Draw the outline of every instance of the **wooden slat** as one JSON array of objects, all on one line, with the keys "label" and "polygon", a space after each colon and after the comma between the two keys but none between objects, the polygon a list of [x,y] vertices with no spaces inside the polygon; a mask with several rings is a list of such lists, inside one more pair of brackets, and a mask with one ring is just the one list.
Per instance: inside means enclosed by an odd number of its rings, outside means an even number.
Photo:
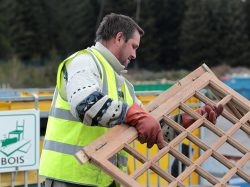
[{"label": "wooden slat", "polygon": [[[155,118],[159,120],[162,118],[162,114],[163,112],[168,114],[174,110],[174,109],[178,108],[179,104],[179,103],[181,101],[184,102],[193,96],[195,92],[195,90],[199,89],[201,87],[205,86],[209,83],[209,79],[213,76],[208,73],[207,72],[205,73],[196,79],[197,80],[184,87],[183,86],[182,92],[179,92],[175,94],[175,99],[171,98],[170,98],[164,102],[157,108],[153,111],[151,113]],[[179,102],[177,102],[175,101],[179,101]],[[183,94],[184,93],[186,94]]]},{"label": "wooden slat", "polygon": [[243,97],[238,93],[234,90],[220,81],[215,77],[213,77],[213,80],[212,78],[210,84],[216,87],[218,91],[219,90],[226,90],[228,93],[229,91],[232,96],[233,94],[233,98],[237,101],[236,102],[240,104],[240,108],[245,109],[243,110],[249,111],[250,109],[250,101],[247,99]]},{"label": "wooden slat", "polygon": [[[210,105],[216,106],[217,104],[213,101],[203,95],[198,91],[196,91],[195,96],[200,100],[205,103],[212,104]],[[230,121],[230,122],[235,123],[239,121],[239,119],[234,116],[230,113],[224,108],[222,115],[224,117]]]},{"label": "wooden slat", "polygon": [[240,167],[244,165],[249,159],[250,161],[250,155],[249,153],[245,155],[235,164],[235,166],[230,169],[223,177],[221,180],[220,184],[221,184],[225,185],[235,174],[239,174],[238,175],[245,178],[248,183],[250,183],[250,176],[240,169]]},{"label": "wooden slat", "polygon": [[[79,162],[83,163],[86,161],[85,158],[82,157],[84,153],[87,158],[89,156],[87,155],[92,155],[96,154],[96,152],[104,146],[108,144],[108,143],[112,141],[110,138],[111,137],[115,139],[117,137],[115,136],[120,136],[121,132],[122,133],[130,127],[126,125],[119,125],[121,126],[116,126],[111,130],[99,138],[97,139],[89,145],[87,146],[76,154],[76,158],[80,161]],[[133,135],[133,133],[131,133],[131,137],[132,136],[134,135],[136,138],[136,130]]]},{"label": "wooden slat", "polygon": [[177,93],[185,86],[189,84],[206,72],[207,72],[206,68],[203,68],[206,66],[204,65],[198,68],[194,71],[181,80],[176,84],[169,88],[167,92],[164,92],[161,94],[156,98],[150,102],[149,103],[146,108],[151,112],[152,111],[158,107],[164,102],[168,99],[172,97]]},{"label": "wooden slat", "polygon": [[109,174],[116,180],[120,182],[123,185],[127,187],[139,187],[143,186],[141,185],[137,182],[138,181],[132,180],[132,178],[125,173],[123,172],[115,166],[110,162],[109,161],[102,158],[101,155],[97,155],[93,157],[92,158],[92,163],[100,167]]},{"label": "wooden slat", "polygon": [[[168,173],[164,171],[154,163],[152,163],[151,167],[152,171],[153,171],[159,175],[167,181],[170,182],[174,181],[176,179],[173,176]],[[132,155],[138,160],[142,163],[144,163],[148,161],[148,159],[142,155],[136,150],[131,147],[127,144],[125,144],[124,150],[128,152],[128,153]],[[139,175],[137,173],[140,171],[136,171],[138,172],[133,174],[129,176],[131,176],[131,177],[136,179]],[[181,186],[184,186],[180,184],[178,184]]]}]

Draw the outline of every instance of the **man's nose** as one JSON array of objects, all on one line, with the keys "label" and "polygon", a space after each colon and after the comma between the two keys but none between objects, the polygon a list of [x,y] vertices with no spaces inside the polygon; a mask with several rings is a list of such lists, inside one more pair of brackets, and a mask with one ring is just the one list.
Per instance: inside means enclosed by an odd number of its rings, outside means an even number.
[{"label": "man's nose", "polygon": [[135,59],[136,58],[136,54],[135,50],[132,54],[132,59]]}]

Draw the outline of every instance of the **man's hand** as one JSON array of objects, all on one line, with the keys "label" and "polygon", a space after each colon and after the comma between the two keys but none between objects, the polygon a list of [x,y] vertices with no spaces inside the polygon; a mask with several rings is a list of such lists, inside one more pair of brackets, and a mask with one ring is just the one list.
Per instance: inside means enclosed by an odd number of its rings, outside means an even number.
[{"label": "man's hand", "polygon": [[[196,110],[195,111],[201,115],[203,115],[207,113],[207,119],[214,124],[215,124],[217,119],[221,114],[223,111],[223,106],[221,104],[217,107],[212,106],[208,104],[204,105],[206,106],[200,108]],[[188,114],[187,113],[183,113],[182,116],[182,124],[184,128],[188,128],[195,120]]]},{"label": "man's hand", "polygon": [[147,147],[150,148],[155,144],[157,144],[158,148],[161,149],[164,147],[164,140],[160,125],[158,121],[150,114],[144,110],[138,105],[135,102],[128,110],[126,116],[126,122],[130,125],[135,127],[138,133],[138,139],[143,145],[143,143],[147,143]]}]

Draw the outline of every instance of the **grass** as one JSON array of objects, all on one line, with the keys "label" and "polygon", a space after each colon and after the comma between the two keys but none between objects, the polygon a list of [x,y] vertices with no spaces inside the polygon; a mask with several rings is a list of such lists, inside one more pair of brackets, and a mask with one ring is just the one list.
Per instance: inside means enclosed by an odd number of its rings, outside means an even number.
[{"label": "grass", "polygon": [[175,70],[167,71],[160,71],[156,72],[142,69],[140,70],[129,70],[129,71],[126,75],[125,73],[125,77],[133,83],[135,84],[144,83],[163,83],[172,82],[180,79],[186,76],[189,72],[186,70],[181,70],[173,71]]},{"label": "grass", "polygon": [[[59,64],[57,59],[51,59],[46,65],[40,66],[28,65],[30,66],[25,65],[21,62],[16,59],[12,59],[11,61],[5,62],[0,62],[0,88],[4,86],[5,87],[18,88],[42,88],[55,87],[57,70]],[[146,83],[144,84],[157,83],[171,83],[181,79],[191,72],[190,71],[179,69],[181,70],[157,71],[151,71],[143,69],[130,69],[127,74],[124,75],[131,83],[135,84],[139,84]],[[211,69],[218,77],[225,76],[228,74],[232,74],[237,73],[237,74],[244,73],[250,74],[250,69],[242,67],[232,68],[224,64],[216,67],[212,67]]]}]

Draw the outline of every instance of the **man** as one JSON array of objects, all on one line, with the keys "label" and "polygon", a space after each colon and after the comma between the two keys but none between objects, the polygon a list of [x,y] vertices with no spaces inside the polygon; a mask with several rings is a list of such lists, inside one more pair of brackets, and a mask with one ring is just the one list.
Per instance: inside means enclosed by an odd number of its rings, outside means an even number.
[{"label": "man", "polygon": [[[147,143],[147,147],[150,148],[156,143],[159,149],[164,148],[164,140],[160,125],[150,114],[141,108],[141,102],[136,98],[133,87],[123,76],[130,61],[136,58],[136,51],[140,43],[140,38],[145,32],[130,17],[112,13],[104,17],[96,33],[96,45],[73,54],[61,63],[58,70],[57,80],[57,84],[48,121],[43,150],[40,163],[40,174],[46,177],[45,186],[114,186],[113,179],[98,168],[91,164],[87,163],[80,165],[73,155],[83,147],[88,145],[111,128],[122,123],[126,123],[136,128],[138,132],[138,140],[142,143]],[[123,170],[126,170],[127,158],[125,152],[121,152],[115,157],[110,160]]]}]

